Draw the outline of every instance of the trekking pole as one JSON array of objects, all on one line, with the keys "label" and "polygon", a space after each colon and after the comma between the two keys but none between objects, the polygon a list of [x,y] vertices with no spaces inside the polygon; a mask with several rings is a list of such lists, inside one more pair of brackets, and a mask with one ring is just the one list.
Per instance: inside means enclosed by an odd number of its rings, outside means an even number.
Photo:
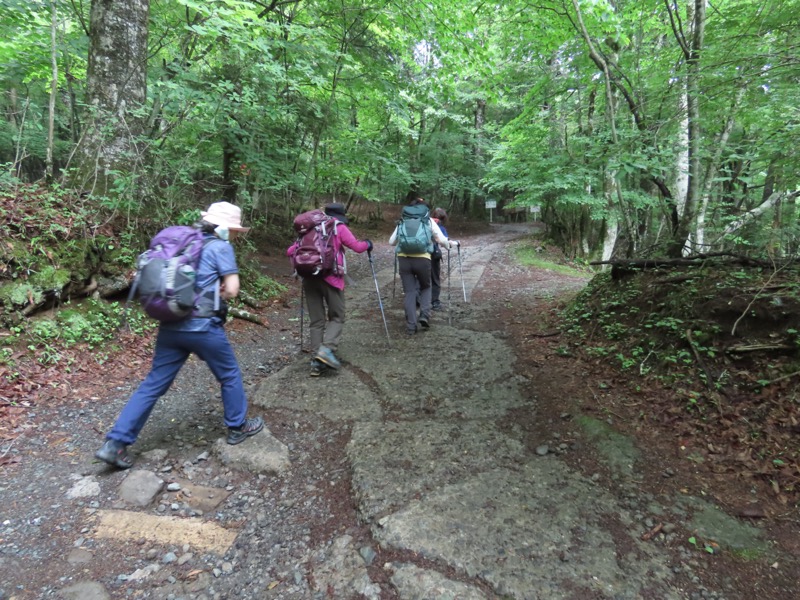
[{"label": "trekking pole", "polygon": [[390,339],[387,321],[386,320],[384,309],[381,297],[374,265],[373,258],[371,252],[372,251],[368,251],[368,257],[375,285],[381,313],[387,337],[387,344],[390,345]]},{"label": "trekking pole", "polygon": [[463,275],[463,271],[461,259],[460,254],[460,243],[457,247],[458,251],[458,261],[461,279],[463,292],[464,302],[467,302],[467,299]]},{"label": "trekking pole", "polygon": [[303,353],[304,325],[304,290],[302,282],[302,278],[300,281],[301,285],[300,306],[300,352]]},{"label": "trekking pole", "polygon": [[448,284],[447,298],[448,306],[448,325],[452,325],[452,313],[451,290],[451,274],[450,251],[450,247],[447,248],[448,256],[447,266]]}]

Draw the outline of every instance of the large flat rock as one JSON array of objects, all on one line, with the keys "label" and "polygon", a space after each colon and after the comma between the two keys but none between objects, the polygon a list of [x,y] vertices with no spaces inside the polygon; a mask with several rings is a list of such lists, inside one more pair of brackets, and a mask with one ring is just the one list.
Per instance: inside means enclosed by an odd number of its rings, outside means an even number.
[{"label": "large flat rock", "polygon": [[500,432],[492,422],[470,421],[458,423],[442,421],[412,421],[396,423],[361,423],[354,426],[351,439],[347,447],[347,454],[353,469],[353,485],[361,518],[368,522],[387,511],[401,507],[412,498],[428,494],[447,483],[454,483],[478,473],[504,465],[510,467],[524,461],[524,449],[521,443]]},{"label": "large flat rock", "polygon": [[[437,314],[429,330],[410,336],[405,335],[393,338],[390,348],[374,324],[360,321],[348,325],[349,329],[340,349],[340,354],[345,357],[377,393],[376,395],[392,414],[402,419],[443,419],[448,418],[483,419],[503,417],[510,409],[523,405],[520,390],[523,380],[517,376],[514,368],[515,358],[508,345],[490,334],[459,329],[447,325],[446,316]],[[420,346],[434,347],[436,359],[432,362],[430,352]]]},{"label": "large flat rock", "polygon": [[261,432],[236,445],[227,444],[225,438],[218,439],[213,447],[214,452],[226,466],[240,470],[266,474],[283,475],[290,469],[290,461],[288,447],[282,442],[273,436],[266,426]]},{"label": "large flat rock", "polygon": [[496,593],[509,598],[524,600],[533,598],[551,600],[593,597],[622,599],[648,597],[677,600],[683,596],[669,586],[666,561],[660,560],[647,545],[639,541],[631,520],[610,495],[567,469],[554,459],[540,459],[516,470],[502,469],[478,474],[459,483],[448,485],[409,504],[407,508],[380,519],[373,529],[375,536],[385,546],[416,552],[426,558],[447,563],[473,577],[478,577],[492,585]]}]

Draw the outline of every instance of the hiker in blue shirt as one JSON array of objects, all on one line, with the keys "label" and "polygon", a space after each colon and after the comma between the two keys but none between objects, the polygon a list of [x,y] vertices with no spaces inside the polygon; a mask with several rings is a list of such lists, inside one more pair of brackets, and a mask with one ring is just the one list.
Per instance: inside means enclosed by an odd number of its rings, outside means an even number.
[{"label": "hiker in blue shirt", "polygon": [[[158,399],[166,393],[183,365],[192,353],[205,361],[220,384],[225,423],[228,428],[227,440],[228,444],[237,444],[262,430],[264,425],[262,417],[246,418],[248,406],[239,365],[224,329],[227,310],[225,302],[239,294],[240,282],[233,246],[228,242],[241,232],[250,230],[241,226],[241,208],[224,201],[211,204],[207,210],[201,213],[202,220],[198,225],[206,240],[197,270],[196,290],[207,290],[200,299],[196,310],[187,318],[176,322],[160,323],[151,370],[130,398],[106,437],[106,442],[95,454],[96,458],[122,469],[131,468],[133,461],[126,448],[136,441]],[[218,284],[219,306],[215,311],[215,297]]]},{"label": "hiker in blue shirt", "polygon": [[[423,220],[426,228],[430,228],[429,251],[411,253],[403,251],[401,235],[399,235],[401,224],[396,227],[389,240],[390,245],[395,246],[399,245],[397,250],[398,264],[404,295],[404,308],[406,320],[406,333],[413,336],[417,331],[417,322],[425,329],[429,327],[432,297],[431,278],[431,258],[432,242],[437,243],[447,248],[459,247],[459,242],[449,239],[444,235],[436,222],[429,217],[429,213],[425,210],[418,210],[424,214]],[[429,208],[423,198],[418,198],[408,205],[418,209]],[[419,298],[420,314],[417,318],[417,302]]]}]

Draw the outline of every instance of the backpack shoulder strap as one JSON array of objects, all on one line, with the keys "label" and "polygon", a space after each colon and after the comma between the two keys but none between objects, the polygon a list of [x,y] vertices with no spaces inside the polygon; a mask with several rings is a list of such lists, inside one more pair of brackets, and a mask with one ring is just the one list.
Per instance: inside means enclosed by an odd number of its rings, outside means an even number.
[{"label": "backpack shoulder strap", "polygon": [[[220,307],[220,283],[218,277],[213,284],[214,290],[214,312],[218,311]],[[225,241],[215,236],[212,236],[203,240],[203,250],[213,243],[218,242],[223,242]],[[199,291],[201,295],[205,293],[208,288],[204,288]]]}]

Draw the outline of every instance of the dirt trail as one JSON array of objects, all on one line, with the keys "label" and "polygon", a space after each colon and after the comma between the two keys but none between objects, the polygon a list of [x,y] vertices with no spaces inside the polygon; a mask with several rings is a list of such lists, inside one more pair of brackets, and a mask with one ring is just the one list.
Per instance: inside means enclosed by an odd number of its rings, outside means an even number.
[{"label": "dirt trail", "polygon": [[[460,270],[456,254],[451,253],[450,309],[436,313],[430,331],[405,337],[400,284],[393,299],[392,249],[376,243],[375,259],[389,327],[387,340],[367,260],[350,258],[351,271],[358,284],[348,288],[348,321],[339,354],[345,366],[335,377],[308,377],[308,355],[298,355],[297,299],[271,311],[269,331],[237,322],[230,333],[244,370],[254,411],[263,414],[271,431],[236,448],[248,456],[231,454],[214,440],[223,435],[217,389],[205,366],[193,360],[154,412],[135,450],[140,454],[132,473],[110,470],[92,460],[92,453],[130,392],[130,385],[104,390],[99,372],[97,394],[63,406],[38,407],[30,419],[37,424],[12,448],[22,461],[0,483],[0,598],[307,599],[529,599],[740,598],[735,581],[708,581],[699,554],[674,550],[683,522],[712,508],[698,498],[682,503],[642,490],[636,445],[601,423],[559,407],[558,371],[536,357],[533,337],[523,363],[518,359],[519,343],[511,334],[516,322],[541,320],[551,298],[580,288],[586,280],[515,265],[508,244],[529,232],[526,226],[495,226],[490,233],[465,238]],[[760,531],[741,526],[743,548],[761,547]],[[579,467],[578,455],[594,458],[597,471]],[[732,523],[724,522],[716,529],[733,531]]]}]

